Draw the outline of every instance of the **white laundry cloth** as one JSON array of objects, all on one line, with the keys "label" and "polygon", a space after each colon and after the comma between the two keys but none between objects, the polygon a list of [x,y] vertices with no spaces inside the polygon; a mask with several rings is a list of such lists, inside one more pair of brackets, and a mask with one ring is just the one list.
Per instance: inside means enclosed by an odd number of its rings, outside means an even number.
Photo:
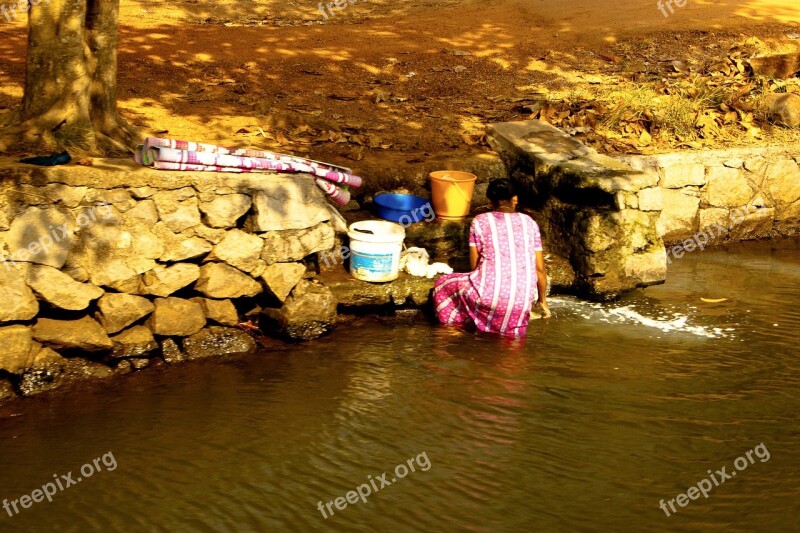
[{"label": "white laundry cloth", "polygon": [[440,262],[429,264],[429,253],[423,248],[414,247],[406,249],[402,252],[400,260],[400,269],[413,276],[432,278],[438,274],[449,274],[454,271],[449,265]]}]

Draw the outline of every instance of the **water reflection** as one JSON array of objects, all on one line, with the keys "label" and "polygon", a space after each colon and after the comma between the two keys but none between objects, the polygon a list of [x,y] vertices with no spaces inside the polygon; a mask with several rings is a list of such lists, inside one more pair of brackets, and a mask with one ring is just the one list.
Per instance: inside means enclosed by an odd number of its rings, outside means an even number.
[{"label": "water reflection", "polygon": [[[208,362],[146,371],[107,388],[37,399],[16,408],[19,416],[0,419],[0,498],[19,498],[52,477],[111,449],[119,468],[0,524],[24,531],[140,530],[239,531],[377,530],[429,531],[628,530],[642,531],[727,529],[788,531],[795,529],[800,472],[800,368],[792,340],[800,322],[797,240],[778,246],[743,247],[731,254],[710,250],[675,261],[668,284],[636,292],[620,302],[596,306],[565,297],[552,301],[558,318],[533,322],[524,341],[422,325],[358,321],[319,341],[232,362]],[[763,441],[772,459],[717,488],[714,493],[667,518],[657,504],[696,483],[709,468],[719,468]],[[325,520],[316,507],[424,450],[432,461],[430,471],[414,474]],[[727,298],[726,302],[706,303],[700,298]]]}]

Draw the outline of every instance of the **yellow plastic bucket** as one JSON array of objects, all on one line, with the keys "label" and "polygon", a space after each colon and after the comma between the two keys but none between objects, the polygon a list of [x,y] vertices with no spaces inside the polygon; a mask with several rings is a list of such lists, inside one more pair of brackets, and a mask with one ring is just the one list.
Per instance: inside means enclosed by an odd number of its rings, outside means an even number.
[{"label": "yellow plastic bucket", "polygon": [[464,218],[469,214],[476,176],[468,172],[452,171],[438,171],[430,173],[432,200],[435,214],[439,217],[446,218]]}]

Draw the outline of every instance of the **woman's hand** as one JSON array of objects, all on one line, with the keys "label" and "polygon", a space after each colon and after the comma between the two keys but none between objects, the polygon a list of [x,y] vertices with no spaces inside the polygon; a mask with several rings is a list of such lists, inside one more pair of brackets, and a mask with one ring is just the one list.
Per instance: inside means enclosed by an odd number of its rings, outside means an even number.
[{"label": "woman's hand", "polygon": [[543,318],[549,318],[551,317],[551,313],[548,305],[546,301],[541,300],[537,300],[537,305],[541,307],[543,312]]}]

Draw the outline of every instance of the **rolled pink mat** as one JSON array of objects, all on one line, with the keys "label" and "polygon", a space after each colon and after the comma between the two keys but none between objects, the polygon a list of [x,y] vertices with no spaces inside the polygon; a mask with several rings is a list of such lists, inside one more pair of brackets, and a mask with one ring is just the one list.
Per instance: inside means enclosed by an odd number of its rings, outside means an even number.
[{"label": "rolled pink mat", "polygon": [[350,198],[350,193],[333,185],[340,184],[359,188],[363,182],[362,178],[349,173],[349,169],[312,160],[267,151],[250,149],[230,149],[219,146],[180,140],[148,137],[143,144],[138,146],[134,153],[134,159],[140,164],[158,169],[167,170],[234,172],[257,172],[262,171],[307,173],[323,180],[327,184],[323,186],[317,178],[317,184],[337,203],[346,204]]},{"label": "rolled pink mat", "polygon": [[331,182],[345,184],[357,188],[362,185],[362,178],[358,176],[341,172],[335,171],[329,171],[323,176],[319,176]]},{"label": "rolled pink mat", "polygon": [[349,191],[338,187],[332,183],[319,178],[315,179],[316,183],[330,199],[339,205],[345,205],[350,201],[351,195]]}]

